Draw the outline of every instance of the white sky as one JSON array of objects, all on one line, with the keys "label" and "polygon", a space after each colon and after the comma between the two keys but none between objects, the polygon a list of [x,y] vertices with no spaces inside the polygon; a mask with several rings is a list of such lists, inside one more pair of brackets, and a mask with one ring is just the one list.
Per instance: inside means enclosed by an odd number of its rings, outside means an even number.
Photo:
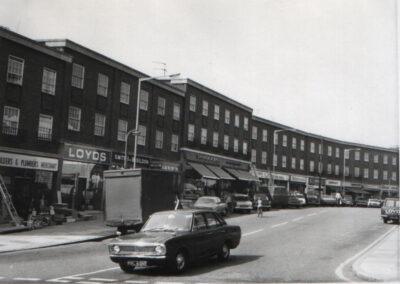
[{"label": "white sky", "polygon": [[161,75],[160,66],[153,61],[167,62],[168,73],[179,73],[238,101],[254,109],[255,115],[312,133],[346,141],[385,147],[399,146],[399,121],[397,37],[398,29],[396,0],[195,0],[118,0],[35,0],[0,0],[0,25],[9,27],[13,31],[34,39],[67,38],[150,75]]}]

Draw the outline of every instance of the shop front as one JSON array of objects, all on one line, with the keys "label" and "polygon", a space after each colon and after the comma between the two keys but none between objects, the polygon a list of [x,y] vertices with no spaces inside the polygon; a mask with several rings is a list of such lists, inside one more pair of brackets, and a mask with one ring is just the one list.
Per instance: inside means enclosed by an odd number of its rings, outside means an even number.
[{"label": "shop front", "polygon": [[326,182],[326,189],[325,194],[332,195],[330,194],[335,194],[336,192],[340,192],[343,196],[343,192],[342,183],[340,180],[333,180],[327,179]]},{"label": "shop front", "polygon": [[[58,158],[47,157],[45,153],[40,153],[33,155],[26,153],[8,152],[2,151],[0,154],[0,173],[7,189],[10,195],[15,208],[20,217],[26,220],[33,209],[39,212],[48,209],[54,200],[55,185],[59,164]],[[3,202],[0,202],[0,222],[7,222],[9,217]]]},{"label": "shop front", "polygon": [[382,187],[381,185],[382,193],[382,199],[390,197],[394,197],[395,198],[400,196],[399,193],[399,188],[397,186],[387,185],[383,185]]},{"label": "shop front", "polygon": [[358,183],[345,182],[343,185],[345,195],[352,195],[353,199],[353,200],[362,199],[368,199],[371,195],[371,193],[365,190],[363,185]]},{"label": "shop front", "polygon": [[271,178],[270,180],[271,186],[270,184],[269,189],[271,196],[274,196],[277,189],[279,189],[279,191],[285,191],[287,194],[289,191],[289,175],[284,174],[280,174],[274,173],[275,174],[271,174]]},{"label": "shop front", "polygon": [[295,192],[295,191],[300,193],[305,194],[306,192],[307,177],[296,175],[291,175],[290,178],[290,186],[289,190]]},{"label": "shop front", "polygon": [[366,184],[365,186],[364,184],[363,190],[364,190],[370,193],[370,198],[378,199],[382,199],[382,195],[383,191],[380,187],[379,185],[374,185]]},{"label": "shop front", "polygon": [[306,192],[309,193],[314,192],[321,196],[322,193],[326,194],[327,191],[326,186],[326,179],[321,177],[308,177],[307,183],[307,187]]}]

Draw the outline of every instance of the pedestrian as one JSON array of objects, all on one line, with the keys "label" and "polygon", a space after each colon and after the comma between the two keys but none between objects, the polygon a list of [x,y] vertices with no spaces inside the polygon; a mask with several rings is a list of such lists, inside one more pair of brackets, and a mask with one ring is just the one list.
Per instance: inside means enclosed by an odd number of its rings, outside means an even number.
[{"label": "pedestrian", "polygon": [[339,206],[341,205],[341,198],[342,198],[340,193],[337,191],[335,196],[336,200],[336,205]]},{"label": "pedestrian", "polygon": [[257,203],[257,213],[258,213],[257,217],[262,217],[263,215],[262,205],[262,201],[261,198],[258,198]]}]

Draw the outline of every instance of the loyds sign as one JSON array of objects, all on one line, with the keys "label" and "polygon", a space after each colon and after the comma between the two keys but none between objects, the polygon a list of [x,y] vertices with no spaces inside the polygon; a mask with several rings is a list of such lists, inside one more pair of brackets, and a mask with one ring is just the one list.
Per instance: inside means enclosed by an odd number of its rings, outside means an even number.
[{"label": "loyds sign", "polygon": [[95,163],[106,164],[110,164],[111,160],[111,153],[110,151],[98,149],[75,145],[65,145],[64,148],[64,158],[67,159],[78,160],[84,162]]}]

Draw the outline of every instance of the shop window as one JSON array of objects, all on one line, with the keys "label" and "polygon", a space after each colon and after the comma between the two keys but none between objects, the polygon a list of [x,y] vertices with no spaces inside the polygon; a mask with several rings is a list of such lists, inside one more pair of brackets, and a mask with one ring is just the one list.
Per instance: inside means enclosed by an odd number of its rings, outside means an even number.
[{"label": "shop window", "polygon": [[158,149],[162,149],[163,147],[163,133],[164,132],[156,130],[158,131],[156,131],[156,135],[155,148]]},{"label": "shop window", "polygon": [[99,136],[104,136],[105,134],[105,125],[106,119],[105,115],[97,113],[95,115],[95,122],[94,135]]},{"label": "shop window", "polygon": [[230,111],[229,110],[225,110],[225,124],[228,124],[229,126],[230,122]]},{"label": "shop window", "polygon": [[7,82],[19,85],[22,85],[23,81],[24,65],[24,60],[20,58],[10,55],[9,56],[8,60],[7,77]]},{"label": "shop window", "polygon": [[171,139],[171,151],[176,152],[178,152],[178,145],[179,147],[178,143],[179,139],[178,135],[174,134],[172,134]]},{"label": "shop window", "polygon": [[81,109],[76,107],[71,106],[69,107],[68,126],[68,130],[76,131],[80,131],[81,113]]},{"label": "shop window", "polygon": [[130,89],[131,85],[125,82],[121,82],[120,98],[120,102],[125,104],[129,104],[130,102]]},{"label": "shop window", "polygon": [[16,136],[18,134],[19,122],[20,110],[17,108],[6,106],[4,106],[3,120],[2,127],[3,127],[2,132],[3,134],[12,135]]},{"label": "shop window", "polygon": [[118,120],[118,133],[117,137],[118,141],[126,141],[126,137],[128,130],[128,122],[124,120]]},{"label": "shop window", "polygon": [[196,110],[196,96],[192,95],[190,97],[190,101],[189,110],[195,112]]},{"label": "shop window", "polygon": [[149,92],[145,90],[141,90],[140,93],[140,101],[139,105],[141,110],[147,111],[148,109],[149,93]]},{"label": "shop window", "polygon": [[163,116],[165,115],[165,110],[166,102],[165,98],[161,97],[158,97],[158,101],[157,114]]},{"label": "shop window", "polygon": [[42,92],[45,93],[52,95],[55,95],[56,81],[56,71],[46,68],[43,69],[42,84]]},{"label": "shop window", "polygon": [[229,136],[228,135],[224,135],[224,150],[229,150]]},{"label": "shop window", "polygon": [[[48,190],[50,190],[52,189],[53,179],[53,172],[49,171],[44,171],[36,170],[35,173],[35,183],[38,183],[45,184]],[[46,194],[46,192],[42,192],[45,194]],[[50,202],[50,200],[47,201]]]},{"label": "shop window", "polygon": [[75,88],[83,89],[84,84],[84,80],[85,68],[84,66],[74,63],[73,62],[72,71],[72,79],[71,83],[72,87],[77,87]]},{"label": "shop window", "polygon": [[220,113],[220,109],[219,105],[214,105],[214,118],[215,120],[219,120]]},{"label": "shop window", "polygon": [[188,124],[188,141],[194,141],[195,131],[195,126],[192,124]]},{"label": "shop window", "polygon": [[174,103],[173,108],[173,119],[179,121],[180,119],[180,104],[176,103]]},{"label": "shop window", "polygon": [[53,117],[48,115],[40,114],[39,120],[38,133],[38,137],[40,140],[44,140],[51,141],[52,139],[52,133]]},{"label": "shop window", "polygon": [[138,145],[145,146],[146,144],[146,133],[147,131],[146,126],[140,125],[138,127],[139,134],[138,135],[138,139],[137,141]]},{"label": "shop window", "polygon": [[97,94],[102,96],[107,97],[108,89],[108,76],[104,75],[105,74],[98,73],[98,79],[97,90]]}]

